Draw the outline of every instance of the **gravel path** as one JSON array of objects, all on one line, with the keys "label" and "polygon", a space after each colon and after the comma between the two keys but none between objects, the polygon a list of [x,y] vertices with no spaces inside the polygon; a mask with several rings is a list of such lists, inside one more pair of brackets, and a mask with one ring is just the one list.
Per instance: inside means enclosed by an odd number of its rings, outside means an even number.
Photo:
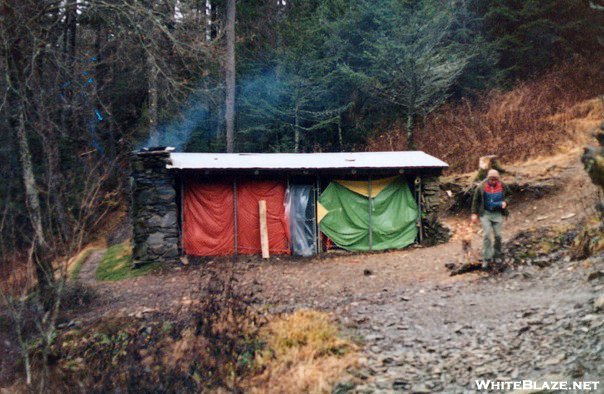
[{"label": "gravel path", "polygon": [[391,292],[382,300],[368,299],[353,303],[342,312],[344,322],[359,331],[366,341],[362,368],[358,376],[367,382],[356,388],[358,392],[474,392],[476,379],[517,380],[527,379],[578,380],[604,380],[604,314],[595,310],[593,304],[595,297],[604,294],[604,280],[587,280],[589,271],[604,270],[604,256],[586,263],[560,261],[555,266],[544,269],[527,267],[495,277],[485,278],[468,283],[461,282],[449,285],[413,286]]}]

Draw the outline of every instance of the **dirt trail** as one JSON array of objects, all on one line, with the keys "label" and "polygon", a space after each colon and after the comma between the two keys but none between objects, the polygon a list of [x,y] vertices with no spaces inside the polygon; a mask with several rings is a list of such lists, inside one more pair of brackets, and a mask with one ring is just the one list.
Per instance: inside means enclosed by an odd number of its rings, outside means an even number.
[{"label": "dirt trail", "polygon": [[80,270],[78,276],[78,280],[82,283],[86,285],[95,285],[96,281],[95,277],[96,271],[101,259],[105,253],[106,249],[98,249],[93,251],[87,259]]}]

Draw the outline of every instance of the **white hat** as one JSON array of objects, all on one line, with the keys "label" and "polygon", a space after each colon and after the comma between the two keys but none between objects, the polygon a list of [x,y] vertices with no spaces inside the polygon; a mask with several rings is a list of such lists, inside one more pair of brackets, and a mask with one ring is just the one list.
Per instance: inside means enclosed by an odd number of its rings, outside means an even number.
[{"label": "white hat", "polygon": [[500,175],[498,171],[494,169],[490,169],[487,174],[487,178],[495,178],[499,179],[500,177]]}]

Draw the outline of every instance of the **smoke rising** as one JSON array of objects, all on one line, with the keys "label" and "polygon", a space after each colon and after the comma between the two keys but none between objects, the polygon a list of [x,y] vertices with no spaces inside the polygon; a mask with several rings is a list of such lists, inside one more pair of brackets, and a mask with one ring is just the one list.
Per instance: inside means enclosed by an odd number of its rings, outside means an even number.
[{"label": "smoke rising", "polygon": [[[224,114],[218,110],[210,111],[207,103],[212,101],[212,92],[201,89],[188,99],[188,104],[180,109],[170,120],[160,123],[146,140],[137,146],[137,150],[156,147],[174,147],[176,151],[184,151],[194,145],[198,149],[210,149],[210,139],[216,137]],[[275,70],[271,70],[252,77],[242,77],[237,84],[238,93],[237,98],[237,118],[239,138],[243,141],[249,139],[257,142],[260,138],[257,133],[268,129],[277,121],[283,121],[285,108],[289,104],[282,102],[288,87]]]},{"label": "smoke rising", "polygon": [[198,96],[189,100],[189,104],[183,109],[178,111],[178,115],[168,121],[157,126],[152,132],[147,141],[139,146],[138,149],[165,146],[175,147],[175,151],[183,151],[188,143],[194,130],[202,126],[208,120],[209,112],[207,107]]}]

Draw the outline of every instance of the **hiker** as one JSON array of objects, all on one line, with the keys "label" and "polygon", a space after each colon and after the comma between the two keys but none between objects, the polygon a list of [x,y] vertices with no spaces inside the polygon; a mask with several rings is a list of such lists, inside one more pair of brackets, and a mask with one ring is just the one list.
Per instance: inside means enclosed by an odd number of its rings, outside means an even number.
[{"label": "hiker", "polygon": [[[490,264],[496,261],[499,263],[502,256],[502,242],[501,235],[504,217],[508,215],[508,196],[507,187],[501,182],[499,172],[496,170],[492,169],[488,171],[487,178],[477,186],[473,198],[471,212],[472,212],[471,219],[472,223],[477,223],[479,218],[482,224],[483,230],[483,268],[488,269]],[[494,236],[494,241],[490,238]]]}]

